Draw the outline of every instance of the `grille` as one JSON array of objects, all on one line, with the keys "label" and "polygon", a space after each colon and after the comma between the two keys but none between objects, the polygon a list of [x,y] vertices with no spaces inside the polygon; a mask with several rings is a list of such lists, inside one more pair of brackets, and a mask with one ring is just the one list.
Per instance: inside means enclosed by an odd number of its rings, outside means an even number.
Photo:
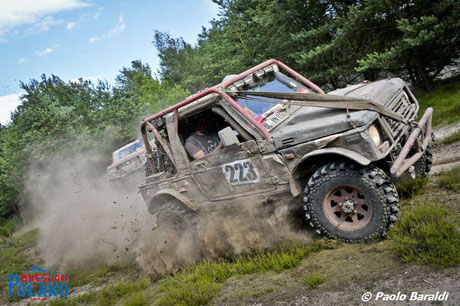
[{"label": "grille", "polygon": [[[415,119],[417,107],[416,104],[411,102],[406,92],[402,91],[397,98],[392,101],[387,107],[393,111],[403,116],[406,120],[411,120]],[[405,124],[391,119],[383,116],[383,119],[387,124],[390,133],[393,139],[397,139],[403,131]]]},{"label": "grille", "polygon": [[284,139],[281,141],[283,145],[288,145],[294,143],[294,138],[290,137],[292,138],[288,138]]}]

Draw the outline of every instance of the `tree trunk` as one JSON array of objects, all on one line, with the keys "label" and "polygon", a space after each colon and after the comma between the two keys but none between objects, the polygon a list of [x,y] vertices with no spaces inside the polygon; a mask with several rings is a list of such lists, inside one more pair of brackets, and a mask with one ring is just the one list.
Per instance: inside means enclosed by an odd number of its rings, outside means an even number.
[{"label": "tree trunk", "polygon": [[413,70],[413,69],[410,64],[411,63],[406,63],[406,68],[408,72],[409,76],[409,77],[413,86],[415,86],[417,83]]},{"label": "tree trunk", "polygon": [[418,56],[414,56],[412,59],[413,64],[418,77],[418,86],[423,88],[425,91],[429,91],[433,89],[434,88],[434,84],[428,72],[422,63]]}]

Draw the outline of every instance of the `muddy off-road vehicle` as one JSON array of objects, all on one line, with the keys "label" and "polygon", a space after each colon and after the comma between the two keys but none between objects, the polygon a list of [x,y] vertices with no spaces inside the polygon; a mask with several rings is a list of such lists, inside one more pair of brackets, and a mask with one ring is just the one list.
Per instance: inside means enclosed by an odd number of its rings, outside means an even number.
[{"label": "muddy off-road vehicle", "polygon": [[144,144],[141,139],[135,139],[117,148],[112,154],[112,164],[107,169],[107,176],[110,183],[117,187],[123,186],[131,182],[135,186],[136,181],[139,185],[143,180],[146,160]]},{"label": "muddy off-road vehicle", "polygon": [[[146,146],[150,172],[140,189],[150,213],[156,215],[159,226],[165,226],[179,237],[193,225],[193,220],[208,211],[223,209],[240,202],[251,204],[289,200],[302,209],[305,220],[318,234],[351,242],[383,237],[396,221],[400,207],[398,195],[394,182],[399,179],[426,175],[430,170],[432,159],[430,143],[431,133],[432,109],[428,108],[419,121],[415,122],[419,108],[417,100],[402,80],[395,78],[357,84],[325,94],[320,88],[280,61],[269,60],[238,75],[226,77],[221,84],[202,91],[175,105],[145,119],[140,127],[145,144],[153,137],[157,147]],[[198,160],[191,159],[184,147],[185,140],[193,134],[197,117],[207,120],[209,132],[218,132],[223,148]]]}]

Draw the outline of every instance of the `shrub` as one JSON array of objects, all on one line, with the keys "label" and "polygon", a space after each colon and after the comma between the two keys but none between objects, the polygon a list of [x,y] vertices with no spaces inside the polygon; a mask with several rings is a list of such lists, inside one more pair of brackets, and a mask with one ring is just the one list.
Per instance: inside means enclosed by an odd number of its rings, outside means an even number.
[{"label": "shrub", "polygon": [[324,283],[325,279],[323,276],[317,273],[313,273],[315,274],[308,275],[304,280],[305,283],[308,288],[315,289],[320,285]]},{"label": "shrub", "polygon": [[460,223],[458,217],[452,214],[447,208],[437,204],[432,205],[425,203],[420,205],[411,207],[405,213],[393,230],[389,233],[390,239],[389,247],[405,261],[437,267],[441,267],[454,266],[460,264],[460,252],[458,248],[460,244],[460,234],[459,230]]}]

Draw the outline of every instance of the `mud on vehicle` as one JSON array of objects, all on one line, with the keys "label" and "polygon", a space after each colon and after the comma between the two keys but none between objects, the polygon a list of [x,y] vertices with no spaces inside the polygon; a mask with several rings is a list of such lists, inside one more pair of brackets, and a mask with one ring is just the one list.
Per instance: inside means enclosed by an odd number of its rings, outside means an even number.
[{"label": "mud on vehicle", "polygon": [[[157,149],[145,146],[151,173],[140,189],[149,211],[157,217],[157,223],[180,238],[186,227],[188,235],[197,217],[209,210],[223,209],[244,198],[246,203],[259,203],[277,199],[293,199],[294,206],[302,208],[305,220],[318,234],[350,242],[354,242],[383,237],[396,221],[400,207],[398,194],[394,184],[396,179],[427,175],[431,166],[431,128],[432,108],[427,109],[419,121],[415,122],[419,108],[418,101],[400,78],[386,79],[374,82],[365,82],[325,94],[319,87],[280,61],[270,60],[236,76],[227,77],[221,84],[202,91],[175,105],[145,119],[140,127],[145,144],[153,136]],[[198,160],[193,160],[185,151],[184,142],[193,131],[196,117],[205,118],[209,124],[208,128],[219,133],[223,148]]]}]

